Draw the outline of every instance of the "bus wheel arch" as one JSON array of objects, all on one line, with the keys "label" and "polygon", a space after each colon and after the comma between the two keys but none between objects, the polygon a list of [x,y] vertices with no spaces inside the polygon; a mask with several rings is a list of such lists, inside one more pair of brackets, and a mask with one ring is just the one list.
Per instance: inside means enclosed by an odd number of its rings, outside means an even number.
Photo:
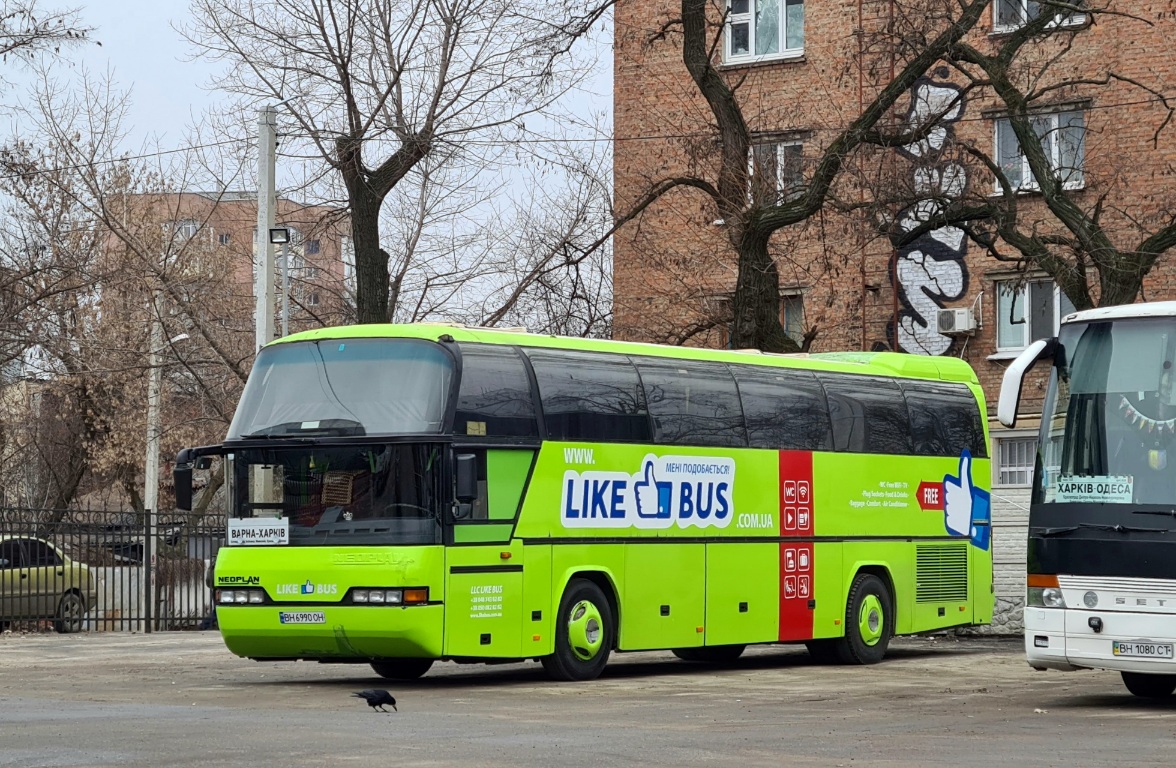
[{"label": "bus wheel arch", "polygon": [[564,681],[582,681],[594,679],[602,672],[616,643],[618,623],[616,619],[615,594],[607,577],[597,572],[574,573],[564,587],[555,616],[553,653],[540,659],[544,668],[553,679]]},{"label": "bus wheel arch", "polygon": [[877,663],[881,661],[895,632],[897,613],[893,582],[887,569],[878,565],[865,565],[856,569],[846,596],[844,635],[835,642],[836,656],[841,663],[860,665]]}]

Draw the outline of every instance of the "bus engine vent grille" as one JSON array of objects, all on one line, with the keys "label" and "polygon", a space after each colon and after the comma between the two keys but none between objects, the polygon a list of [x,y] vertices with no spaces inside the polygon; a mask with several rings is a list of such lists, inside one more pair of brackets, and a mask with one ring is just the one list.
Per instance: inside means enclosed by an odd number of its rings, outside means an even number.
[{"label": "bus engine vent grille", "polygon": [[953,601],[966,601],[968,597],[968,544],[963,543],[940,545],[916,545],[916,603],[933,603]]}]

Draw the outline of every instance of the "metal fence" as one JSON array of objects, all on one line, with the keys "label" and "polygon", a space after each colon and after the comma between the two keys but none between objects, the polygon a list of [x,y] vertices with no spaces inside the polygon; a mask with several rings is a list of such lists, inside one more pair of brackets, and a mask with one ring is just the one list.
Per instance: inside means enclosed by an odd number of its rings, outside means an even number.
[{"label": "metal fence", "polygon": [[99,510],[53,510],[0,507],[0,629],[70,632],[95,631],[143,631],[206,629],[214,625],[213,603],[207,577],[216,553],[224,541],[223,518],[164,518],[153,520],[149,513]]}]

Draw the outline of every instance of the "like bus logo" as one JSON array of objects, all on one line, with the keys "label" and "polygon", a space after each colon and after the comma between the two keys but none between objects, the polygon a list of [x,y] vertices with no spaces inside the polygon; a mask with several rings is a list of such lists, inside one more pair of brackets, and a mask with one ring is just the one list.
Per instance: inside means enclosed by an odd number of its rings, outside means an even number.
[{"label": "like bus logo", "polygon": [[950,534],[969,537],[973,545],[984,550],[989,549],[991,526],[990,496],[988,492],[974,486],[971,473],[972,455],[966,450],[961,453],[958,475],[946,475],[943,480],[942,489],[942,498],[945,527]]}]

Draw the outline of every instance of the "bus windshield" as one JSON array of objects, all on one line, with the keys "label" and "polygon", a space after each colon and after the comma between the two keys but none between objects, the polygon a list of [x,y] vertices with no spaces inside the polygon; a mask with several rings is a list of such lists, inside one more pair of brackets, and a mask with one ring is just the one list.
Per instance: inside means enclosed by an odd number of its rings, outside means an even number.
[{"label": "bus windshield", "polygon": [[260,351],[229,430],[228,439],[310,436],[359,436],[407,434],[438,434],[441,430],[454,367],[452,357],[436,343],[417,339],[338,339],[275,344]]},{"label": "bus windshield", "polygon": [[1176,396],[1173,385],[1176,374],[1176,319],[1129,319],[1074,324],[1062,327],[1044,410],[1034,496],[1034,503],[1058,503],[1171,505],[1176,502]]},{"label": "bus windshield", "polygon": [[439,544],[441,513],[444,499],[441,444],[401,443],[381,444],[249,448],[239,449],[226,456],[232,518],[288,518],[290,545]]}]

